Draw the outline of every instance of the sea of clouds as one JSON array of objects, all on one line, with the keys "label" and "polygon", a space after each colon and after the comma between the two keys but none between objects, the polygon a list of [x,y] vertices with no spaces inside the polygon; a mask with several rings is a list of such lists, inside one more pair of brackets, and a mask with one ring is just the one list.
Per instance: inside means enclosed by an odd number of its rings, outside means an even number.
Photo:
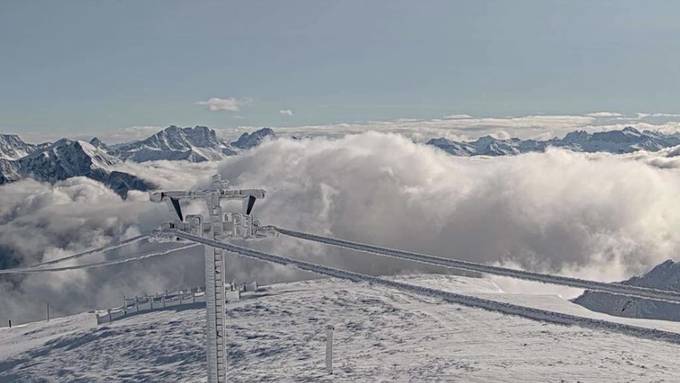
[{"label": "sea of clouds", "polygon": [[[650,130],[669,134],[680,132],[680,114],[668,113],[646,113],[624,114],[613,112],[592,112],[594,113],[560,115],[542,114],[507,116],[473,116],[466,114],[451,114],[437,118],[402,118],[387,120],[343,122],[328,124],[276,126],[275,131],[281,137],[341,137],[351,134],[359,134],[369,131],[400,134],[418,142],[424,142],[435,137],[443,137],[454,140],[473,140],[485,135],[491,135],[499,138],[546,139],[561,137],[574,130],[582,130],[593,132],[622,129],[626,127],[633,127],[639,130]],[[134,141],[144,139],[156,133],[166,126],[134,126],[112,131],[82,133],[68,137],[89,141],[94,135],[108,144]],[[246,125],[230,127],[211,126],[223,140],[229,142],[235,140],[242,134],[263,127]],[[56,140],[62,138],[63,132],[16,132],[27,142],[39,143]]]},{"label": "sea of clouds", "polygon": [[[680,209],[676,208],[680,187],[680,163],[673,148],[655,153],[641,152],[629,155],[587,154],[559,150],[495,158],[456,158],[399,134],[371,132],[334,138],[277,139],[219,163],[198,164],[161,162],[144,165],[125,164],[126,169],[167,189],[203,186],[215,170],[238,187],[265,187],[269,196],[257,203],[255,213],[262,222],[314,233],[472,261],[612,281],[638,274],[669,258],[676,258],[680,247]],[[0,187],[0,254],[6,265],[27,265],[148,232],[171,217],[165,205],[150,204],[145,193],[132,192],[126,201],[98,183],[84,178],[75,178],[52,185],[27,180]],[[200,285],[203,277],[202,252],[198,249],[187,254],[104,268],[0,278],[0,320],[27,321],[42,318],[47,300],[59,315],[119,304],[121,297]],[[249,244],[268,251],[371,274],[388,274],[435,271],[431,268],[281,237]],[[229,277],[241,281],[256,279],[262,283],[311,277],[308,273],[231,257],[228,266]],[[118,257],[152,251],[153,245],[139,244],[112,255]],[[84,263],[104,259],[99,256],[78,261]]]}]

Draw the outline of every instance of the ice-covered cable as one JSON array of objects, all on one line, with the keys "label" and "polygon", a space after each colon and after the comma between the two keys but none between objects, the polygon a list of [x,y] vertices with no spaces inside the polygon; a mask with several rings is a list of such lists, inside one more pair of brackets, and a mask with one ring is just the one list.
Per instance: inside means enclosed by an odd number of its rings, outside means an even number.
[{"label": "ice-covered cable", "polygon": [[396,249],[385,248],[372,245],[317,235],[271,226],[275,230],[284,235],[301,239],[374,254],[413,261],[426,264],[473,272],[478,272],[539,282],[592,290],[627,296],[680,303],[680,293],[672,291],[654,289],[616,283],[608,283],[569,277],[545,274],[494,266],[485,265],[456,259],[439,257]]},{"label": "ice-covered cable", "polygon": [[189,245],[164,251],[151,253],[139,256],[107,261],[78,265],[55,267],[32,267],[8,269],[0,270],[0,274],[24,274],[29,273],[52,272],[101,267],[102,267],[131,262],[134,262],[149,258],[167,255],[200,246],[196,244],[191,244]]},{"label": "ice-covered cable", "polygon": [[566,325],[573,325],[593,329],[610,331],[647,339],[660,340],[680,344],[680,334],[672,332],[612,322],[528,307],[476,297],[468,296],[392,280],[348,271],[311,263],[288,257],[270,254],[192,235],[184,232],[174,230],[170,232],[177,237],[226,250],[245,257],[292,267],[306,271],[356,282],[366,282],[400,290],[419,295],[441,299],[448,302],[526,318],[540,321]]},{"label": "ice-covered cable", "polygon": [[114,250],[135,242],[146,239],[150,236],[147,235],[140,235],[128,239],[104,246],[67,256],[55,259],[34,264],[29,267],[35,267],[57,263],[78,258],[92,254],[98,253],[102,253]]}]

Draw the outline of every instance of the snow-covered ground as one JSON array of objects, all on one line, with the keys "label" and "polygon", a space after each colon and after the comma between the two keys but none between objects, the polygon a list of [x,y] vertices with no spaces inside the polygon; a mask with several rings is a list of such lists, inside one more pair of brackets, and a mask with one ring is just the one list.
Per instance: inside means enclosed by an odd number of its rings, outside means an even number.
[{"label": "snow-covered ground", "polygon": [[[372,285],[332,279],[270,285],[260,292],[228,305],[229,377],[232,382],[292,381],[314,382],[321,381],[353,382],[357,381],[562,382],[673,382],[680,376],[680,367],[674,362],[678,344],[642,339],[623,334],[550,324],[457,305]],[[89,381],[134,382],[205,382],[204,309],[198,305],[138,315],[97,327],[92,313],[0,329],[0,382]],[[614,317],[586,310],[538,284],[532,284],[534,293],[526,294],[526,284],[519,286],[501,279],[422,275],[398,278],[409,283],[580,316],[585,316],[680,333],[680,323]],[[324,370],[325,327],[329,324],[335,325],[334,361],[335,373],[331,378]]]}]

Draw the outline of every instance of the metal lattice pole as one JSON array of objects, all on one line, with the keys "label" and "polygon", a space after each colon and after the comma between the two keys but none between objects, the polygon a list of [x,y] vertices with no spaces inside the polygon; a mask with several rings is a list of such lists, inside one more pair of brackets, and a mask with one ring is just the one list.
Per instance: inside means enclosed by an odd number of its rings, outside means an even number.
[{"label": "metal lattice pole", "polygon": [[[226,237],[234,237],[248,239],[255,237],[256,230],[252,227],[257,223],[249,216],[256,200],[266,197],[263,189],[228,189],[228,183],[216,175],[210,188],[201,190],[179,191],[163,191],[150,193],[151,202],[166,202],[171,210],[176,216],[175,222],[164,225],[164,229],[179,229],[210,240],[221,240]],[[207,341],[208,383],[227,383],[226,335],[225,316],[224,262],[225,258],[223,250],[205,246],[204,250],[205,256],[205,272],[206,284],[205,295],[207,319]],[[202,216],[190,215],[185,219],[180,201],[201,200],[206,202],[209,214],[209,220],[205,223]],[[242,200],[243,213],[230,212],[224,215],[220,204],[220,200]],[[167,236],[163,228],[151,237],[164,243],[177,240],[172,236]],[[260,228],[257,237],[276,236],[274,232]],[[197,299],[192,292],[192,302]]]},{"label": "metal lattice pole", "polygon": [[[227,362],[226,353],[225,297],[224,292],[224,251],[205,246],[205,255],[207,334],[208,383],[226,383]],[[207,232],[203,233],[210,239],[215,239],[217,233],[222,230],[215,230],[220,228],[222,222],[221,210],[218,196],[214,193],[208,200],[208,205],[210,216],[210,221]]]}]

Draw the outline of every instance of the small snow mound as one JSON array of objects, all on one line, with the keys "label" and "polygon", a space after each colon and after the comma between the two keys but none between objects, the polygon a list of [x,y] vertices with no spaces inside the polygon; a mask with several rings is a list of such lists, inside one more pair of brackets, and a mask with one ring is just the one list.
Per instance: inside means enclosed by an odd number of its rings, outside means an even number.
[{"label": "small snow mound", "polygon": [[[618,316],[649,319],[657,319],[675,321],[680,321],[680,304],[668,302],[655,301],[646,299],[629,297],[593,291],[587,291],[573,301],[578,304],[591,310]],[[680,263],[669,259],[658,265],[644,275],[632,277],[628,280],[621,282],[623,284],[662,290],[680,291]]]}]

